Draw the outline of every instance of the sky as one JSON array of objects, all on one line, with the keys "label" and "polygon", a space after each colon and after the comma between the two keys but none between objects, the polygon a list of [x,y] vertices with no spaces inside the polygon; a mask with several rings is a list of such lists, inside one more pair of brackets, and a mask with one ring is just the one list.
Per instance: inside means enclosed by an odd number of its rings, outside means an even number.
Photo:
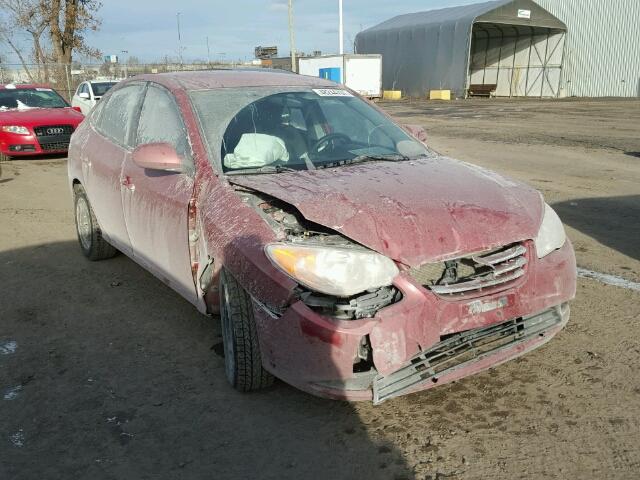
[{"label": "sky", "polygon": [[[103,54],[120,54],[124,50],[143,61],[161,60],[165,56],[178,57],[177,11],[180,15],[183,55],[184,61],[208,59],[206,40],[208,36],[211,60],[252,60],[254,46],[278,46],[280,55],[287,56],[289,51],[287,0],[221,0],[165,2],[158,0],[103,0],[101,29],[86,36],[91,46],[99,48]],[[296,46],[299,51],[309,52],[320,50],[324,53],[336,53],[339,47],[338,32],[338,0],[293,0]],[[345,51],[351,51],[354,38],[359,31],[375,25],[396,15],[477,2],[482,0],[344,0]]]}]

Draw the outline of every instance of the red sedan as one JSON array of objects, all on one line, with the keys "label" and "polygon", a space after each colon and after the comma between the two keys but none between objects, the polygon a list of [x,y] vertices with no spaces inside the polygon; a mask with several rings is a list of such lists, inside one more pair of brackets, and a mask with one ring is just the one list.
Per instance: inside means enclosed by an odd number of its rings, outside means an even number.
[{"label": "red sedan", "polygon": [[45,85],[23,84],[14,84],[0,86],[0,159],[11,157],[40,155],[51,153],[67,153],[71,135],[85,117],[71,106],[53,89]]},{"label": "red sedan", "polygon": [[106,259],[122,251],[190,301],[204,314],[220,313],[227,379],[240,392],[266,387],[276,377],[313,394],[341,399],[382,401],[461,378],[514,358],[548,342],[569,320],[569,303],[576,291],[575,255],[558,216],[531,187],[487,170],[439,155],[424,144],[424,130],[396,125],[389,116],[348,89],[321,79],[266,71],[216,71],[140,76],[123,82],[110,91],[75,132],[69,151],[69,181],[74,197],[77,232],[82,253],[91,260]]}]

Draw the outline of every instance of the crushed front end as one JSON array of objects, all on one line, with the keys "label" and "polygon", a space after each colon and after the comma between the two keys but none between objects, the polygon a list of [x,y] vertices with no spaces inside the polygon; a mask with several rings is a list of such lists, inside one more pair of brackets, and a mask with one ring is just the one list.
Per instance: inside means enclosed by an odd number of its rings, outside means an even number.
[{"label": "crushed front end", "polygon": [[373,400],[375,404],[397,396],[426,389],[465,377],[517,357],[546,343],[566,325],[569,317],[568,302],[575,296],[576,268],[573,249],[568,239],[562,248],[541,259],[537,258],[533,241],[526,241],[485,252],[401,272],[390,287],[377,289],[349,299],[339,299],[302,290],[296,302],[283,312],[275,313],[260,305],[256,305],[256,318],[259,328],[264,366],[277,376],[300,389],[324,397],[352,400]]}]

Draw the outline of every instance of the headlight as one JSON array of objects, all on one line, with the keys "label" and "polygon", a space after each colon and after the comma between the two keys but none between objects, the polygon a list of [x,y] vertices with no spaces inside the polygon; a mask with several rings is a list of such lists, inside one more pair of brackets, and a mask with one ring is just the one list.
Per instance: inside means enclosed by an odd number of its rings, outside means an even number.
[{"label": "headlight", "polygon": [[566,235],[563,224],[557,214],[549,205],[545,204],[545,210],[543,220],[538,234],[535,240],[535,245],[538,258],[542,258],[563,246],[566,240]]},{"label": "headlight", "polygon": [[28,135],[31,133],[30,132],[27,127],[21,126],[3,126],[2,125],[1,130],[5,132],[10,133],[22,135]]},{"label": "headlight", "polygon": [[269,244],[265,250],[267,255],[275,265],[301,284],[311,289],[323,293],[343,297],[348,297],[366,290],[391,285],[393,279],[399,272],[393,261],[382,255],[371,251],[356,249],[333,247],[305,246],[285,243]]}]

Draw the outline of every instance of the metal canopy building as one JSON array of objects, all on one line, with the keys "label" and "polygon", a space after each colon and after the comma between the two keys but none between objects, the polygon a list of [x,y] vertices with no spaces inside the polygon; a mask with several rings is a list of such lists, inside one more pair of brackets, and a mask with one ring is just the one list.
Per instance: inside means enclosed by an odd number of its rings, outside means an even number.
[{"label": "metal canopy building", "polygon": [[378,53],[383,55],[383,85],[385,89],[400,90],[411,96],[422,96],[432,89],[451,89],[456,96],[464,96],[472,85],[495,85],[496,96],[556,97],[561,95],[560,86],[567,28],[563,22],[531,0],[498,0],[484,3],[398,16],[360,33],[356,38],[357,53]]}]

